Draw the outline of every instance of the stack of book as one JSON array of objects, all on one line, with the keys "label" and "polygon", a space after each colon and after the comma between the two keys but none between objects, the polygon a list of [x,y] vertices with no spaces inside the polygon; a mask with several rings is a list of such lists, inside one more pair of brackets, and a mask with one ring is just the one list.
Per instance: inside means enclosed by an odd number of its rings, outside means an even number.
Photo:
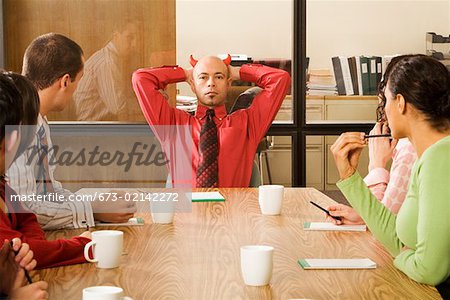
[{"label": "stack of book", "polygon": [[336,83],[333,77],[332,72],[328,69],[317,69],[315,70],[311,69],[307,75],[308,76],[307,83],[307,95],[337,95]]},{"label": "stack of book", "polygon": [[336,81],[337,90],[339,95],[377,95],[378,85],[387,66],[393,57],[398,55],[387,55],[385,56],[359,56],[345,57],[341,56],[332,58],[333,69]]},{"label": "stack of book", "polygon": [[176,100],[177,100],[176,104],[176,108],[190,113],[193,112],[195,112],[197,108],[197,98],[189,96],[185,96],[177,95]]}]

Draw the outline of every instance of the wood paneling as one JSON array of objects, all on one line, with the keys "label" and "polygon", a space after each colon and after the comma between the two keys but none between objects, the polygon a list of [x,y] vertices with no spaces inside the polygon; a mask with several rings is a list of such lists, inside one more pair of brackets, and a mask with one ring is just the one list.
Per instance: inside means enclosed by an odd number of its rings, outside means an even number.
[{"label": "wood paneling", "polygon": [[[415,282],[394,267],[392,258],[370,232],[333,232],[303,231],[302,224],[306,221],[324,221],[324,214],[307,202],[313,200],[324,206],[335,202],[315,189],[287,188],[285,192],[282,214],[278,216],[263,216],[258,208],[258,189],[220,189],[227,201],[214,203],[193,203],[192,213],[176,213],[173,225],[152,224],[148,214],[140,214],[146,221],[146,225],[137,227],[111,227],[124,231],[124,255],[119,268],[108,270],[98,269],[92,264],[86,264],[42,270],[33,274],[50,282],[50,299],[80,299],[82,288],[98,285],[115,285],[124,288],[126,294],[136,300],[147,299],[289,299],[298,298],[321,299],[441,299],[435,288]],[[249,287],[244,284],[240,272],[240,245],[261,244],[275,246],[273,275],[269,286]],[[368,257],[377,263],[377,268],[372,270],[303,270],[297,263],[298,258],[356,258]],[[82,231],[67,230],[46,233],[50,239],[72,236]]]},{"label": "wood paneling", "polygon": [[[21,73],[23,55],[26,48],[33,39],[42,34],[50,32],[55,32],[63,34],[75,40],[83,49],[87,60],[94,52],[102,48],[111,39],[114,25],[120,19],[130,19],[139,21],[137,51],[138,55],[130,63],[130,70],[148,66],[157,66],[167,64],[175,64],[176,58],[175,0],[4,0],[5,62],[6,69]],[[62,112],[50,114],[50,120],[76,120],[74,106],[70,105]],[[139,112],[128,116],[121,116],[121,119],[132,121],[143,120],[143,115]],[[175,89],[173,86],[169,91],[170,98],[175,102]]]}]

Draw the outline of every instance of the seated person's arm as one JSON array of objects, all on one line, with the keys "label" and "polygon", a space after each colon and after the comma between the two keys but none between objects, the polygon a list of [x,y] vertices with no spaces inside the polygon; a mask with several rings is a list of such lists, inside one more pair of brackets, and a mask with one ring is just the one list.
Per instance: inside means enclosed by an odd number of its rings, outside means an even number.
[{"label": "seated person's arm", "polygon": [[[90,226],[94,226],[94,220],[92,210],[90,204],[85,202],[67,201],[71,192],[62,188],[61,184],[57,180],[52,180],[52,184],[56,193],[64,196],[64,201],[58,201],[54,202],[46,201],[25,201],[21,202],[37,215],[37,219],[40,225],[46,230],[51,230],[65,228],[79,228],[83,227],[82,221],[87,221]],[[35,196],[38,194],[34,169],[35,165],[38,169],[40,166],[29,162],[30,159],[37,161],[38,157],[32,158],[32,147],[17,158],[8,170],[9,184],[18,196]],[[52,177],[55,166],[50,166],[50,173]]]},{"label": "seated person's arm", "polygon": [[7,222],[5,221],[6,215],[1,216],[2,220],[0,222],[0,240],[16,238],[20,238],[22,242],[27,243],[34,252],[34,256],[37,262],[37,268],[43,268],[82,263],[86,261],[83,254],[84,246],[91,240],[83,236],[79,236],[68,239],[62,239],[51,241],[46,241],[44,233],[37,222],[34,214],[24,213],[15,214],[17,225],[17,229],[10,228]]},{"label": "seated person's arm", "polygon": [[288,73],[282,70],[260,65],[243,65],[240,69],[239,78],[244,81],[256,83],[259,87],[263,89],[255,98],[251,106],[247,109],[250,120],[250,133],[255,140],[261,140],[266,133],[277,113],[286,95],[291,84],[291,79]]},{"label": "seated person's arm", "polygon": [[168,84],[182,82],[186,80],[186,75],[185,70],[180,67],[162,67],[160,68],[150,68],[140,69],[134,72],[132,77],[133,87],[144,115],[148,123],[152,125],[170,125],[175,124],[175,115],[185,113],[177,110],[169,105],[166,99],[160,90],[165,90]]}]

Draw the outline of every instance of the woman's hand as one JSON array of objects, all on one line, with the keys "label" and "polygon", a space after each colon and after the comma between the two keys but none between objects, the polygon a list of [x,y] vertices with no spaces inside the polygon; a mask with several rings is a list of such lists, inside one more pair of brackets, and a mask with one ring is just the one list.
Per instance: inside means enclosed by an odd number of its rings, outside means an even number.
[{"label": "woman's hand", "polygon": [[[369,172],[376,168],[385,168],[388,161],[392,158],[393,152],[397,144],[398,140],[396,139],[391,140],[390,138],[386,137],[378,137],[369,139],[368,143],[369,147],[369,164],[368,168]],[[371,135],[389,134],[389,129],[387,123],[376,123],[374,127],[370,132],[370,136]]]},{"label": "woman's hand", "polygon": [[18,251],[17,255],[15,257],[15,261],[20,267],[24,268],[28,271],[29,271],[33,270],[36,266],[37,263],[35,259],[33,259],[34,255],[33,251],[32,251],[27,243],[22,243],[20,239],[19,238],[15,238],[12,240],[13,244],[13,249],[14,251]]},{"label": "woman's hand", "polygon": [[48,291],[47,293],[48,286],[47,282],[41,281],[33,283],[29,285],[23,286],[19,283],[25,279],[23,268],[18,274],[15,285],[9,294],[8,299],[13,300],[21,300],[25,299],[30,300],[41,300],[48,299]]},{"label": "woman's hand", "polygon": [[87,238],[92,239],[92,235],[90,231],[85,231],[78,236],[83,237]]},{"label": "woman's hand", "polygon": [[327,215],[327,219],[326,220],[333,223],[337,225],[361,225],[365,224],[363,220],[356,211],[351,207],[346,205],[340,204],[336,204],[338,205],[333,205],[328,207],[327,209],[330,213],[333,216],[340,217],[341,221],[334,219]]},{"label": "woman's hand", "polygon": [[[25,275],[24,269],[29,271],[35,268],[36,264],[36,260],[33,259],[33,253],[27,243],[22,243],[19,238],[14,238],[12,241],[12,249],[9,241],[5,240],[0,250],[0,292],[8,294],[13,290],[22,286],[25,284]],[[13,254],[17,251],[17,255]]]},{"label": "woman's hand", "polygon": [[349,132],[341,134],[334,144],[331,147],[331,151],[333,155],[341,180],[345,179],[353,175],[357,168],[360,155],[362,150],[366,145],[364,136],[365,134],[361,132]]}]

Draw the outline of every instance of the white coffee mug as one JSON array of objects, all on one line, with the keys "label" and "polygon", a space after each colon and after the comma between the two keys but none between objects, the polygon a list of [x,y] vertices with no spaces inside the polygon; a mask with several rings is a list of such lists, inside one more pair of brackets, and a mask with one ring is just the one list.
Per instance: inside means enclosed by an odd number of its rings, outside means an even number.
[{"label": "white coffee mug", "polygon": [[262,214],[267,215],[280,215],[282,206],[282,202],[284,195],[284,186],[280,185],[263,185],[259,187],[259,203]]},{"label": "white coffee mug", "polygon": [[132,298],[124,296],[124,292],[122,288],[113,286],[92,286],[94,287],[90,287],[83,289],[83,300],[132,300]]},{"label": "white coffee mug", "polygon": [[[97,263],[97,268],[106,268],[106,269],[119,267],[120,263],[120,259],[122,254],[123,248],[123,232],[115,230],[101,230],[92,232],[92,241],[91,241],[85,245],[84,252],[85,259],[89,262]],[[89,258],[89,250],[92,245],[93,252],[93,258]]]},{"label": "white coffee mug", "polygon": [[164,224],[171,224],[173,221],[175,213],[175,202],[171,201],[166,201],[168,202],[150,202],[150,206],[153,223]]},{"label": "white coffee mug", "polygon": [[269,284],[272,275],[273,265],[273,256],[274,248],[270,246],[260,245],[251,245],[247,246],[243,246],[240,248],[241,262],[241,270],[244,281],[246,285],[253,286],[263,286]]},{"label": "white coffee mug", "polygon": [[152,217],[153,223],[164,224],[170,224],[173,222],[174,216],[174,212],[168,213],[151,213]]}]

